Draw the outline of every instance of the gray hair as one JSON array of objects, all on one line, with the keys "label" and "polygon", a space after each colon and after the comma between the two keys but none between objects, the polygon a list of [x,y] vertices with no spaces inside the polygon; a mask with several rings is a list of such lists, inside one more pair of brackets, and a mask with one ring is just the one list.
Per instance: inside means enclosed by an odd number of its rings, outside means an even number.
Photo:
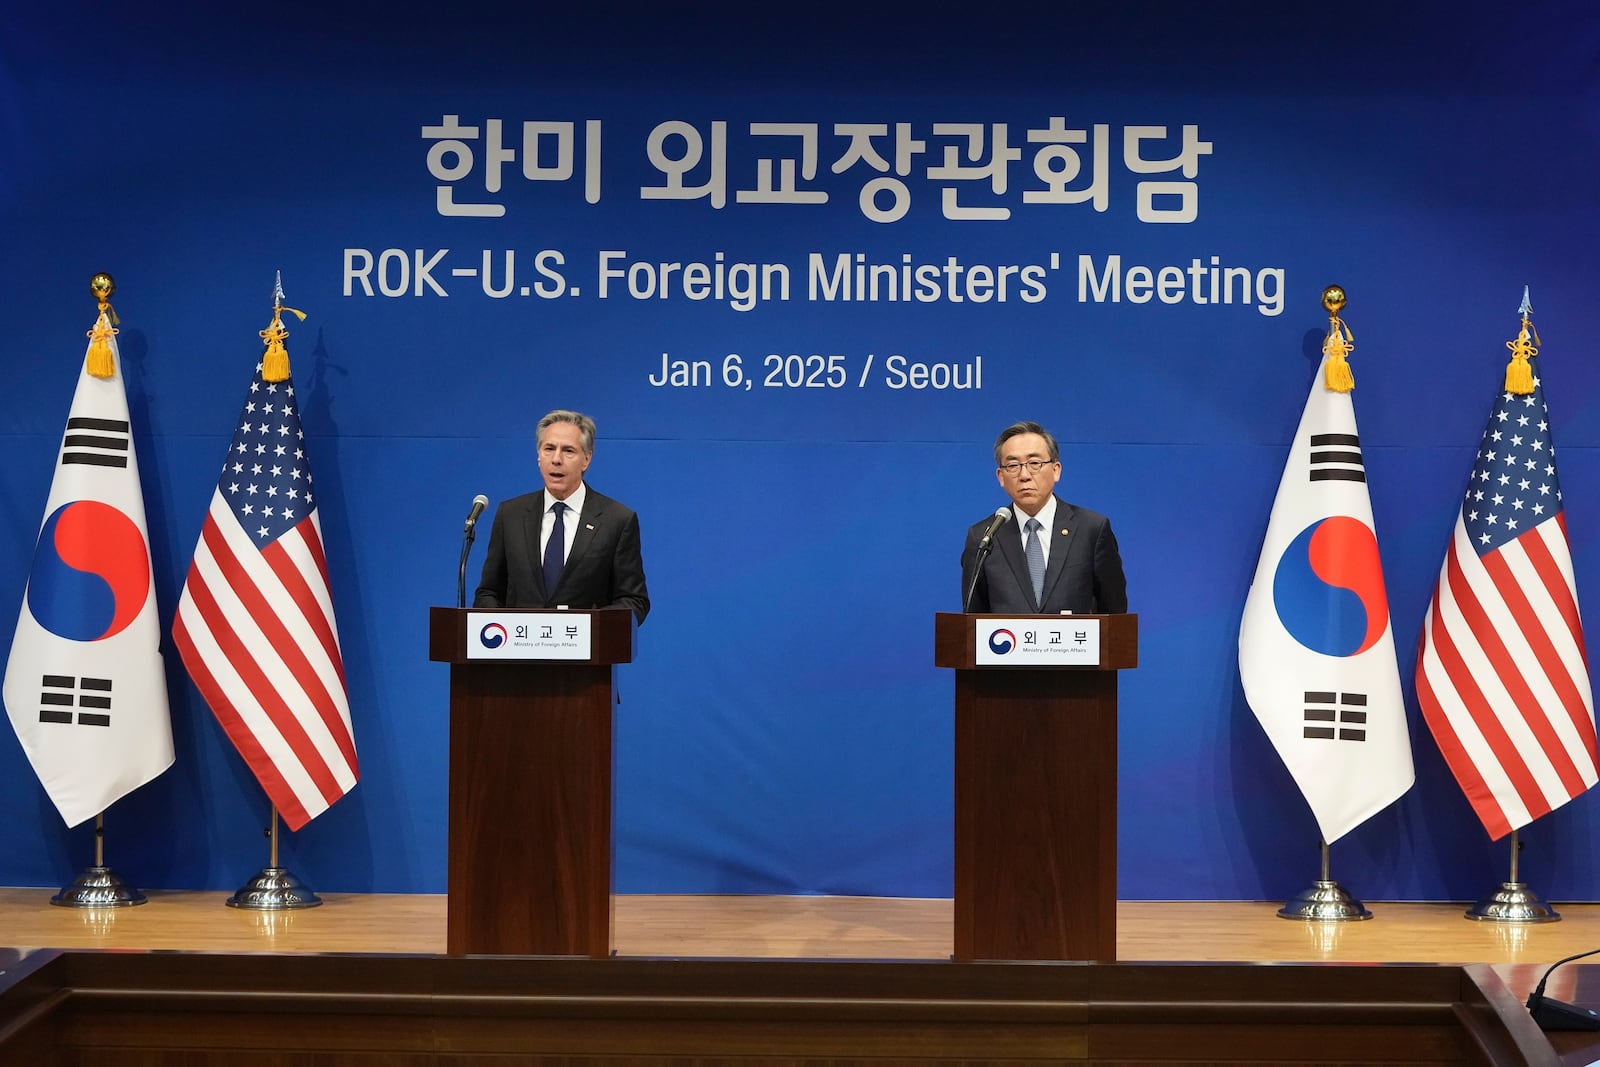
[{"label": "gray hair", "polygon": [[1047,442],[1050,462],[1059,462],[1059,449],[1056,439],[1038,423],[1030,421],[1016,422],[1001,432],[994,445],[994,456],[997,467],[1001,465],[1003,456],[1003,447],[1006,441],[1016,436],[1026,434],[1037,434]]},{"label": "gray hair", "polygon": [[596,423],[589,417],[576,411],[557,409],[546,414],[537,424],[536,437],[536,446],[541,444],[546,429],[556,423],[566,423],[576,426],[581,434],[584,453],[592,456],[596,431]]}]

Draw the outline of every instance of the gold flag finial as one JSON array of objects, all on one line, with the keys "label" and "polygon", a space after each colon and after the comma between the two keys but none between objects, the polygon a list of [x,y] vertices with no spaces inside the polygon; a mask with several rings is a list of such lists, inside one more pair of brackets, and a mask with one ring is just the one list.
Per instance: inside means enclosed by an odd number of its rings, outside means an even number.
[{"label": "gold flag finial", "polygon": [[1353,335],[1339,315],[1347,300],[1345,291],[1338,285],[1330,285],[1322,291],[1322,304],[1329,311],[1330,323],[1329,333],[1323,345],[1323,354],[1327,357],[1325,373],[1325,385],[1328,390],[1343,393],[1351,392],[1354,386],[1353,373],[1347,361],[1347,356],[1353,349]]},{"label": "gold flag finial", "polygon": [[90,341],[86,358],[86,369],[90,375],[99,379],[108,379],[114,376],[116,370],[110,341],[119,331],[113,327],[118,320],[109,300],[115,291],[115,282],[107,272],[95,273],[90,282],[90,291],[97,301],[99,313],[95,325],[87,334]]},{"label": "gold flag finial", "polygon": [[283,304],[284,293],[281,282],[281,270],[276,276],[273,298],[273,317],[267,328],[258,334],[266,341],[266,350],[263,356],[262,379],[268,382],[278,382],[287,380],[290,374],[288,356],[284,343],[290,332],[282,326],[281,313],[288,310],[302,321],[306,320],[307,314]]},{"label": "gold flag finial", "polygon": [[1527,286],[1519,309],[1520,329],[1517,339],[1506,342],[1506,347],[1513,353],[1506,369],[1505,392],[1516,395],[1527,395],[1532,393],[1534,388],[1534,375],[1529,361],[1538,354],[1538,346],[1543,343],[1531,321],[1532,309]]}]

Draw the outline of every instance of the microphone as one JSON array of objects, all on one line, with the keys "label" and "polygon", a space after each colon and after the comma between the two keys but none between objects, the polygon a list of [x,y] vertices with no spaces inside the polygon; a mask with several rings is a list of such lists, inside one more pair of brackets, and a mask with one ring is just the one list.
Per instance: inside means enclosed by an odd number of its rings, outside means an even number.
[{"label": "microphone", "polygon": [[984,532],[978,546],[978,552],[985,553],[989,550],[993,538],[999,528],[1012,518],[1012,512],[1010,508],[1003,506],[997,509]]},{"label": "microphone", "polygon": [[982,573],[983,563],[992,546],[993,539],[999,528],[1012,518],[1012,512],[1010,508],[1003,506],[995,511],[994,515],[985,529],[976,550],[974,558],[972,576],[964,595],[962,605],[963,612],[968,612],[973,598],[978,580]]},{"label": "microphone", "polygon": [[1532,1018],[1544,1031],[1600,1031],[1600,1012],[1543,996],[1549,976],[1558,967],[1569,962],[1600,953],[1600,948],[1564,958],[1551,965],[1528,998],[1526,1005]]},{"label": "microphone", "polygon": [[488,498],[482,493],[473,498],[472,506],[464,526],[464,539],[458,569],[458,608],[465,608],[466,570],[468,559],[475,536],[476,523],[488,504]]}]

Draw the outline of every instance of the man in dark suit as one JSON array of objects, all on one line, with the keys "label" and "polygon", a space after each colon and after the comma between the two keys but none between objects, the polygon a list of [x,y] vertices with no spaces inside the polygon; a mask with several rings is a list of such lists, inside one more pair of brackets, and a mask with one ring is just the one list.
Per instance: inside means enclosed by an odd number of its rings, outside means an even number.
[{"label": "man in dark suit", "polygon": [[545,490],[515,497],[500,504],[495,513],[479,586],[474,599],[474,607],[590,608],[628,606],[642,624],[650,605],[642,561],[639,525],[636,514],[626,506],[587,487],[583,478],[593,456],[595,425],[591,418],[573,411],[556,410],[543,417],[536,428],[536,452]]},{"label": "man in dark suit", "polygon": [[1019,422],[1002,431],[994,448],[998,480],[1012,500],[1013,518],[995,532],[980,572],[976,572],[979,547],[990,518],[970,527],[962,557],[962,593],[973,590],[964,610],[983,613],[1020,614],[1051,613],[1106,614],[1127,612],[1126,582],[1117,543],[1107,517],[1064,501],[1052,493],[1061,472],[1058,442],[1036,422]]}]

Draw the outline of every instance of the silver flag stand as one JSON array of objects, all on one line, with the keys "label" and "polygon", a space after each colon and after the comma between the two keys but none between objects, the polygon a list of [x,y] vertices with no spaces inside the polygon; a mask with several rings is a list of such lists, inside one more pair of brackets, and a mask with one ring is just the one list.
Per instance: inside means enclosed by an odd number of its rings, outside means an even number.
[{"label": "silver flag stand", "polygon": [[228,907],[267,911],[301,909],[322,905],[322,900],[291,873],[278,865],[278,812],[274,804],[271,814],[271,825],[267,832],[270,842],[270,855],[269,864],[225,902]]},{"label": "silver flag stand", "polygon": [[104,864],[104,812],[96,815],[95,830],[95,852],[94,865],[83,872],[71,886],[65,887],[49,899],[52,905],[80,908],[108,908],[134,906],[147,903],[147,897],[135,888],[125,884],[117,874]]},{"label": "silver flag stand", "polygon": [[1545,904],[1518,879],[1518,855],[1521,846],[1518,831],[1513,830],[1511,836],[1511,850],[1509,880],[1501,884],[1498,890],[1465,911],[1464,917],[1471,920],[1527,924],[1560,921],[1561,916]]},{"label": "silver flag stand", "polygon": [[1329,845],[1324,841],[1319,841],[1321,856],[1321,878],[1310,887],[1285,904],[1276,914],[1281,918],[1317,922],[1344,922],[1370,919],[1373,915],[1359,901],[1349,896],[1329,875]]}]

